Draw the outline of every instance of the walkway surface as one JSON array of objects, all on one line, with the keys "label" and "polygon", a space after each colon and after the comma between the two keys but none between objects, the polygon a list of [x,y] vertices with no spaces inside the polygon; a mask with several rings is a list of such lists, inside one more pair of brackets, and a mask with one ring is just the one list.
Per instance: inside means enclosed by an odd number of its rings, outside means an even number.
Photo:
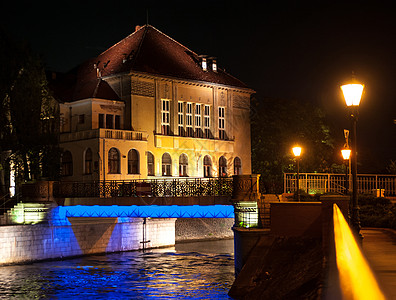
[{"label": "walkway surface", "polygon": [[365,228],[360,231],[364,235],[363,244],[363,251],[370,265],[377,276],[380,285],[389,299],[396,300],[396,231],[391,229],[369,228]]}]

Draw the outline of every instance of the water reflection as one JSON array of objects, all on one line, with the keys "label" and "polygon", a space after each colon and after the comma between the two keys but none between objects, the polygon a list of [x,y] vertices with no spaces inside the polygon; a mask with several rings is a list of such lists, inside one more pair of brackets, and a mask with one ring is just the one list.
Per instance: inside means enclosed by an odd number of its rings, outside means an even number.
[{"label": "water reflection", "polygon": [[106,255],[85,257],[61,261],[38,263],[27,265],[1,267],[0,278],[0,299],[7,299],[149,299],[229,299],[227,293],[234,279],[233,240],[221,241],[179,244],[172,248],[153,250],[149,252],[128,252]]}]

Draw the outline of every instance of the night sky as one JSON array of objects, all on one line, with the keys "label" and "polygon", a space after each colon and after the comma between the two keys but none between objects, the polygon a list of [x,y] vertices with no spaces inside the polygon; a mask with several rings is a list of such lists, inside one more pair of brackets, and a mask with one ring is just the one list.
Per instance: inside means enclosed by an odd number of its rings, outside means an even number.
[{"label": "night sky", "polygon": [[136,25],[148,23],[197,53],[218,57],[218,65],[256,90],[258,99],[263,97],[295,99],[321,105],[337,130],[336,134],[342,142],[343,131],[349,124],[347,111],[339,87],[354,71],[358,80],[365,84],[366,90],[361,102],[358,129],[359,172],[379,172],[385,169],[391,159],[396,160],[396,112],[396,12],[391,2],[377,1],[214,1],[120,1],[112,0],[105,5],[98,1],[53,1],[43,5],[41,1],[17,2],[10,3],[3,1],[0,5],[2,14],[0,21],[7,33],[16,40],[28,40],[35,52],[41,54],[48,70],[66,72],[87,59],[97,55],[133,32]]}]

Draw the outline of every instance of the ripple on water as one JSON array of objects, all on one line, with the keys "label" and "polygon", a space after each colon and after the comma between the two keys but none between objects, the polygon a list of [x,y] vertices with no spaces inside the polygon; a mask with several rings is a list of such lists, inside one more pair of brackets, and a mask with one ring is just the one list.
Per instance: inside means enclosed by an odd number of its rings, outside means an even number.
[{"label": "ripple on water", "polygon": [[[227,293],[234,279],[234,265],[232,253],[223,253],[223,246],[217,253],[213,253],[213,245],[210,245],[210,253],[203,253],[192,251],[171,251],[162,249],[157,251],[143,252],[128,252],[97,256],[85,257],[61,261],[38,263],[27,265],[2,267],[0,274],[0,299],[7,299],[99,299],[229,299]],[[183,245],[184,249],[189,246]]]}]

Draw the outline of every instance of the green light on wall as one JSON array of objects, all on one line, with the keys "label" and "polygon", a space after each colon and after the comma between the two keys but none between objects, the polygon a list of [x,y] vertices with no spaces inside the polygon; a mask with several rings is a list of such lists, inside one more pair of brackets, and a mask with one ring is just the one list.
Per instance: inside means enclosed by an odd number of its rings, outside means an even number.
[{"label": "green light on wall", "polygon": [[9,216],[10,214],[10,220],[12,224],[35,224],[40,223],[46,220],[48,209],[45,204],[35,203],[20,203],[10,210]]}]

